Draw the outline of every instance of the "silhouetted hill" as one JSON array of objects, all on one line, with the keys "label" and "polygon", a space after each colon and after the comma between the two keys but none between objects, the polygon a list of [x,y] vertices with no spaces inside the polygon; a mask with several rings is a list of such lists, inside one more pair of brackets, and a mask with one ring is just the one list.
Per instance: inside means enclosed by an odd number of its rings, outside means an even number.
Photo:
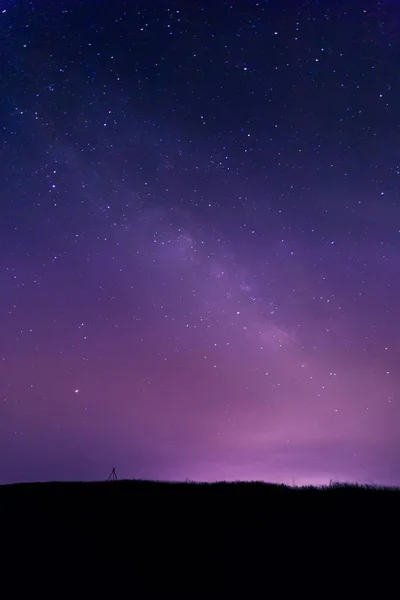
[{"label": "silhouetted hill", "polygon": [[69,520],[106,524],[123,520],[126,527],[140,528],[144,518],[151,514],[151,521],[169,527],[168,517],[173,518],[173,525],[175,529],[186,528],[189,520],[191,529],[200,526],[206,528],[223,527],[248,529],[256,523],[258,531],[265,527],[277,529],[291,526],[300,530],[306,521],[309,528],[313,529],[321,523],[325,529],[368,526],[370,532],[388,519],[395,518],[400,509],[400,489],[340,484],[317,488],[313,487],[292,487],[259,482],[179,483],[125,480],[113,482],[63,482],[7,485],[0,487],[0,505],[11,515],[18,515],[18,519],[31,519],[32,515],[40,516],[43,527],[56,519],[60,527]]},{"label": "silhouetted hill", "polygon": [[131,569],[136,578],[150,571],[157,580],[165,570],[185,576],[200,569],[203,578],[209,580],[212,572],[247,573],[262,569],[273,578],[282,570],[314,568],[314,577],[321,577],[322,570],[337,565],[351,569],[366,568],[367,560],[373,559],[375,570],[381,560],[386,561],[397,541],[400,505],[400,489],[342,485],[320,488],[298,488],[260,483],[225,483],[205,484],[140,481],[118,481],[93,483],[54,483],[20,484],[0,487],[0,507],[2,518],[2,541],[9,551],[13,548],[21,560],[45,562],[49,566],[49,560],[73,565],[71,577],[77,577],[77,565],[95,564],[99,570],[118,564],[118,569]]}]

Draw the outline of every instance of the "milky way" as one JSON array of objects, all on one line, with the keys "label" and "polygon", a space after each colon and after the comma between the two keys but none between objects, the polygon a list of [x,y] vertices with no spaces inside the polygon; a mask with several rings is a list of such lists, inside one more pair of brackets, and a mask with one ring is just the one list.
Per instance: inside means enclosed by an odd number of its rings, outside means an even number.
[{"label": "milky way", "polygon": [[335,479],[400,485],[400,318],[400,244],[399,161],[400,85],[398,77],[400,7],[392,3],[319,2],[91,2],[38,0],[28,3],[5,2],[0,21],[0,483],[23,480],[105,479],[114,466],[119,477],[199,480],[248,479],[317,484]]}]

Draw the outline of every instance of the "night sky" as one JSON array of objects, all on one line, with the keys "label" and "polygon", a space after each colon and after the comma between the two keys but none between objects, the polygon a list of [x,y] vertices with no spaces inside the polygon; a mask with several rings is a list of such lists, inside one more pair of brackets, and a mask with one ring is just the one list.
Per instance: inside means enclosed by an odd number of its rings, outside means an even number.
[{"label": "night sky", "polygon": [[255,479],[300,484],[328,483],[330,479],[400,485],[400,7],[398,1],[191,1],[2,0],[0,11],[0,483],[25,480],[106,479],[114,466],[119,477],[176,480]]}]

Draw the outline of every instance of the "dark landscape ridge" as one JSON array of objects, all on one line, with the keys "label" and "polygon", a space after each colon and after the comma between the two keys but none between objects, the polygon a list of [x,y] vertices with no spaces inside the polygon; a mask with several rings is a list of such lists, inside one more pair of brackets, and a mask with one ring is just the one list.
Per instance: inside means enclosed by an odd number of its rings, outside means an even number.
[{"label": "dark landscape ridge", "polygon": [[324,505],[328,502],[343,508],[344,504],[356,502],[359,507],[370,502],[381,503],[395,501],[397,505],[400,500],[400,487],[352,483],[332,482],[328,485],[316,486],[306,485],[300,486],[271,483],[260,481],[218,481],[214,482],[143,480],[122,479],[114,481],[69,481],[23,482],[0,485],[0,501],[10,499],[14,501],[25,500],[35,501],[37,499],[42,501],[66,498],[84,501],[89,498],[96,496],[99,502],[103,498],[110,500],[117,499],[124,502],[142,498],[151,497],[156,500],[159,496],[164,502],[170,497],[177,500],[181,497],[185,499],[205,498],[218,500],[224,498],[234,503],[236,499],[245,500],[246,498],[269,502],[292,502],[296,504],[308,503]]},{"label": "dark landscape ridge", "polygon": [[391,549],[397,541],[399,532],[400,488],[335,483],[322,487],[292,487],[261,482],[224,482],[208,483],[120,480],[108,482],[53,482],[12,484],[0,486],[0,514],[2,518],[2,545],[17,556],[19,562],[49,566],[62,564],[67,571],[63,576],[78,581],[82,572],[88,577],[89,564],[95,571],[94,578],[99,576],[99,565],[107,572],[112,564],[115,573],[141,578],[145,583],[135,583],[137,593],[154,584],[181,580],[184,587],[200,580],[213,587],[216,576],[229,572],[229,587],[235,592],[236,571],[249,578],[256,571],[261,579],[268,574],[270,591],[277,579],[300,570],[310,574],[314,581],[323,583],[322,570],[332,570],[336,578],[335,565],[340,563],[340,578],[345,578],[344,571],[348,567],[354,575],[358,568],[365,573],[365,564],[373,558],[375,570],[381,563],[386,570],[394,557]]},{"label": "dark landscape ridge", "polygon": [[62,537],[86,538],[89,544],[105,535],[104,529],[109,527],[127,539],[131,536],[141,545],[145,546],[152,540],[162,545],[169,539],[183,539],[182,548],[216,540],[224,547],[250,545],[266,536],[278,546],[295,536],[310,543],[325,544],[328,537],[331,548],[337,544],[343,553],[343,540],[347,539],[358,545],[372,539],[384,541],[392,537],[398,528],[400,509],[400,488],[338,483],[319,487],[297,487],[259,482],[223,482],[207,483],[136,480],[117,480],[119,481],[22,483],[0,486],[0,512],[5,515],[4,528],[23,528],[25,537],[28,530],[40,531],[40,535],[57,533],[57,544]]},{"label": "dark landscape ridge", "polygon": [[247,493],[268,494],[272,493],[293,494],[317,492],[321,494],[343,492],[347,494],[356,493],[370,494],[383,493],[400,493],[400,487],[369,484],[363,484],[347,482],[333,481],[326,485],[315,486],[311,485],[290,485],[253,480],[202,482],[192,480],[180,481],[147,480],[137,479],[121,479],[113,481],[96,480],[92,481],[75,480],[63,481],[14,482],[0,485],[0,494],[5,491],[16,492],[24,488],[36,493],[59,491],[68,492],[104,490],[139,494],[146,493],[169,493],[173,494],[180,493],[189,494],[204,493]]},{"label": "dark landscape ridge", "polygon": [[[125,510],[128,516],[131,509],[140,506],[143,512],[152,511],[156,505],[159,516],[166,510],[176,512],[177,526],[181,517],[180,510],[189,506],[194,507],[200,502],[203,508],[197,515],[198,520],[204,516],[206,523],[218,518],[222,522],[234,512],[237,524],[243,517],[248,521],[257,517],[259,527],[279,516],[283,516],[286,522],[295,521],[298,516],[308,514],[314,516],[318,514],[323,518],[329,517],[330,524],[336,519],[339,525],[347,519],[360,520],[366,513],[371,523],[375,517],[381,520],[393,510],[398,511],[400,507],[400,488],[335,482],[325,486],[291,486],[255,481],[218,482],[202,483],[190,481],[169,482],[153,480],[116,480],[118,481],[16,483],[0,486],[0,504],[24,505],[25,515],[32,509],[48,507],[45,518],[50,518],[53,509],[63,506],[63,514],[67,516],[79,507],[80,515],[90,506],[90,518],[94,517],[96,510],[103,506],[118,506],[117,517],[122,517]],[[244,506],[251,506],[251,510],[246,513]],[[206,516],[203,509],[206,505],[208,511]]]}]

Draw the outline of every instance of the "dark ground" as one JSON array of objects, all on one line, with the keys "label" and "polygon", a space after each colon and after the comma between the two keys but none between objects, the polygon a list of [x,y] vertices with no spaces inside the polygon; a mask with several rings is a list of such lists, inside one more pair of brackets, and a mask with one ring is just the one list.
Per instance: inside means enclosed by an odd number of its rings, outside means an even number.
[{"label": "dark ground", "polygon": [[[20,484],[0,487],[1,542],[6,560],[2,562],[4,573],[14,570],[19,574],[12,585],[32,585],[28,572],[43,585],[56,585],[57,598],[66,586],[73,585],[75,597],[88,597],[83,585],[89,581],[90,597],[104,596],[109,585],[115,590],[123,582],[130,582],[126,592],[139,598],[160,596],[160,590],[173,589],[173,596],[200,597],[253,597],[252,586],[266,594],[289,595],[289,590],[307,589],[329,597],[340,581],[345,597],[353,596],[349,586],[355,584],[358,598],[364,585],[371,594],[374,579],[379,581],[379,596],[386,596],[382,586],[397,582],[390,595],[398,593],[400,555],[399,551],[400,489],[372,488],[335,485],[327,488],[296,488],[258,483],[206,484],[119,481],[96,483],[54,483]],[[222,591],[218,591],[217,582],[223,582]],[[208,592],[199,593],[204,584]]]}]

